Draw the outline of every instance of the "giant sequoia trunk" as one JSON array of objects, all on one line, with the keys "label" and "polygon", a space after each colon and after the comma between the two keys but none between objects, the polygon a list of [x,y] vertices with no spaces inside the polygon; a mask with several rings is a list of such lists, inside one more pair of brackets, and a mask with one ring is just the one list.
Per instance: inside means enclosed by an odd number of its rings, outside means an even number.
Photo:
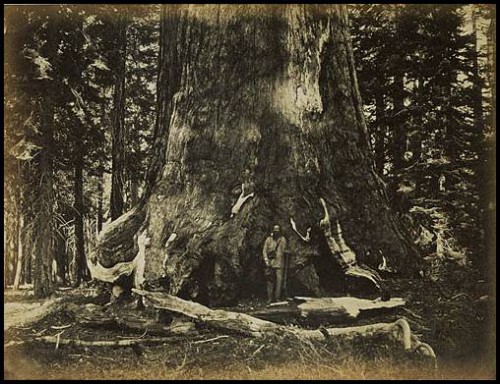
[{"label": "giant sequoia trunk", "polygon": [[[325,200],[333,224],[338,219],[347,243],[361,261],[377,266],[384,254],[390,265],[400,271],[414,268],[417,256],[388,205],[387,196],[375,171],[356,80],[345,6],[279,5],[240,6],[232,5],[164,6],[158,87],[159,101],[154,152],[143,204],[105,229],[99,239],[97,258],[104,267],[134,259],[138,249],[134,239],[146,229],[151,241],[145,252],[144,274],[147,282],[167,275],[169,293],[214,305],[227,303],[246,295],[266,295],[261,257],[262,245],[273,224],[280,224],[287,238],[291,259],[289,294],[333,294],[339,270],[329,250],[319,223],[324,214],[320,198]],[[290,217],[297,223],[297,230],[304,235],[311,228],[310,242],[305,241],[291,228]]]},{"label": "giant sequoia trunk", "polygon": [[125,78],[126,50],[127,18],[123,15],[119,15],[115,25],[117,29],[117,48],[114,76],[114,93],[112,119],[112,179],[110,209],[110,215],[112,220],[116,219],[124,212],[124,182],[125,148],[124,140],[125,132],[124,122],[125,102]]}]

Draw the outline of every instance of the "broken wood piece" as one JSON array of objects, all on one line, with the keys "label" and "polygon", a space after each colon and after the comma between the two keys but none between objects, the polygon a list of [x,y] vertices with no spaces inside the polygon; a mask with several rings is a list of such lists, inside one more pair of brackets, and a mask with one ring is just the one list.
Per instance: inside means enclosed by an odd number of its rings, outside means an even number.
[{"label": "broken wood piece", "polygon": [[437,361],[437,357],[433,349],[429,344],[418,341],[417,341],[415,345],[411,350],[417,353],[420,353],[432,359],[433,361],[434,369],[438,369]]},{"label": "broken wood piece", "polygon": [[280,322],[287,322],[294,318],[298,320],[303,319],[350,321],[357,319],[361,315],[369,315],[384,310],[391,310],[402,307],[406,304],[404,300],[400,298],[393,298],[387,301],[373,300],[363,299],[352,297],[310,298],[312,297],[294,297],[284,302],[277,303],[262,310],[251,312],[253,316],[272,321]]},{"label": "broken wood piece", "polygon": [[364,299],[352,297],[316,298],[304,298],[299,297],[291,299],[293,300],[303,301],[298,306],[302,316],[308,316],[314,313],[345,313],[350,319],[356,319],[361,313],[383,309],[392,309],[403,306],[407,303],[401,298],[393,298],[387,301],[373,300]]},{"label": "broken wood piece", "polygon": [[25,341],[23,340],[12,340],[4,344],[4,348],[25,344]]},{"label": "broken wood piece", "polygon": [[90,341],[79,340],[73,339],[65,339],[59,338],[55,336],[42,336],[33,340],[49,343],[56,343],[56,345],[65,345],[82,346],[89,347],[98,346],[103,347],[126,346],[130,346],[140,344],[159,344],[171,341],[169,337],[159,338],[142,339],[118,340]]},{"label": "broken wood piece", "polygon": [[254,337],[260,337],[267,334],[276,334],[285,332],[282,326],[268,321],[256,318],[246,314],[221,310],[213,310],[201,304],[190,301],[184,300],[174,296],[159,292],[150,292],[142,290],[133,289],[133,291],[149,300],[156,308],[163,309],[182,314],[186,316],[202,322],[205,324],[214,328]]},{"label": "broken wood piece", "polygon": [[[156,308],[166,309],[192,318],[202,322],[208,326],[222,330],[254,337],[271,336],[289,336],[304,340],[321,340],[325,338],[341,336],[345,337],[360,336],[366,336],[381,332],[391,334],[402,342],[404,350],[411,351],[416,349],[425,349],[431,357],[435,355],[431,348],[420,344],[416,336],[417,344],[412,348],[412,336],[410,327],[406,319],[399,319],[392,323],[379,323],[360,326],[337,328],[322,328],[315,330],[307,330],[294,327],[285,326],[245,314],[221,310],[214,310],[195,302],[185,300],[160,292],[151,292],[133,289],[133,291],[151,301]],[[293,299],[297,303],[296,307],[303,306],[300,310],[307,314],[311,307],[325,309],[325,303],[331,304],[335,300],[344,299],[343,311],[351,316],[358,316],[362,310],[370,310],[384,308],[394,308],[405,304],[403,299],[394,299],[385,302],[351,298],[308,298],[298,297]],[[281,309],[279,305],[274,308]]]},{"label": "broken wood piece", "polygon": [[105,268],[97,260],[95,264],[87,257],[87,265],[91,273],[92,278],[102,281],[112,283],[116,281],[119,277],[124,275],[129,276],[134,271],[136,264],[136,258],[129,262],[120,262],[109,268]]},{"label": "broken wood piece", "polygon": [[64,330],[60,332],[55,335],[54,337],[56,337],[56,342],[55,349],[56,351],[59,347],[60,343],[60,338],[61,334],[65,331]]},{"label": "broken wood piece", "polygon": [[231,209],[231,218],[235,216],[240,210],[242,206],[246,201],[246,200],[255,196],[254,192],[251,193],[245,196],[244,193],[244,182],[242,185],[242,190],[240,195],[238,199]]},{"label": "broken wood piece", "polygon": [[226,335],[221,335],[216,337],[204,340],[199,340],[192,343],[193,344],[199,344],[206,343],[218,340],[223,338],[227,338],[230,336]]},{"label": "broken wood piece", "polygon": [[393,323],[393,324],[399,328],[396,329],[399,329],[401,334],[401,339],[403,343],[403,347],[406,351],[411,349],[411,331],[410,327],[408,323],[405,319],[399,319]]},{"label": "broken wood piece", "polygon": [[138,236],[137,241],[138,247],[139,249],[137,255],[134,260],[135,265],[134,274],[134,286],[139,288],[144,281],[145,259],[146,249],[150,244],[150,237],[148,237],[148,232],[147,228]]},{"label": "broken wood piece", "polygon": [[[339,336],[349,337],[362,336],[369,336],[378,333],[383,333],[392,334],[398,330],[403,330],[403,334],[400,338],[398,334],[395,335],[397,339],[402,341],[403,349],[408,350],[412,347],[407,344],[410,342],[411,332],[408,324],[404,319],[399,319],[391,323],[377,323],[359,326],[335,328],[329,328],[321,327],[319,330],[324,337],[327,338]],[[322,339],[317,333],[311,333],[311,336],[317,336],[312,338]]]},{"label": "broken wood piece", "polygon": [[74,325],[75,324],[67,324],[69,325],[59,326],[52,326],[50,327],[51,329],[60,330],[68,328]]},{"label": "broken wood piece", "polygon": [[306,242],[310,242],[311,238],[310,237],[310,233],[312,229],[309,227],[306,232],[306,236],[303,236],[297,229],[295,221],[294,222],[293,218],[290,218],[290,221],[292,228],[298,235],[302,240]]},{"label": "broken wood piece", "polygon": [[379,264],[378,269],[379,271],[391,273],[395,271],[391,268],[387,266],[387,261],[384,255],[382,255],[382,262]]}]

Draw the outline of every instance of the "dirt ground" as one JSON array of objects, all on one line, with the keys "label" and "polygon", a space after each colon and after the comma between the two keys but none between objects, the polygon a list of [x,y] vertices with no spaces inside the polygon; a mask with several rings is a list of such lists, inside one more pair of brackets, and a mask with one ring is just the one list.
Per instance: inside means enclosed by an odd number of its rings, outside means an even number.
[{"label": "dirt ground", "polygon": [[[496,377],[494,311],[494,300],[488,292],[485,282],[469,271],[452,269],[444,282],[431,282],[425,279],[402,279],[389,281],[394,296],[408,299],[408,306],[388,315],[360,320],[359,324],[382,321],[388,322],[404,316],[408,320],[413,331],[420,339],[433,347],[438,358],[437,370],[428,358],[402,350],[401,344],[391,340],[385,334],[347,340],[342,338],[306,343],[296,340],[269,338],[255,339],[215,332],[199,324],[189,334],[173,336],[160,345],[146,345],[107,347],[87,347],[50,344],[32,340],[34,336],[53,336],[60,334],[60,338],[84,340],[121,340],[158,337],[141,331],[122,328],[91,327],[77,323],[71,313],[65,310],[58,311],[29,325],[21,326],[16,318],[22,310],[26,314],[40,307],[42,303],[33,299],[29,292],[20,293],[6,292],[4,299],[4,316],[10,325],[7,330],[4,324],[4,379],[292,379],[492,379]],[[264,304],[257,300],[245,302],[232,310],[244,311]],[[81,295],[72,300],[78,304],[90,303],[90,298]],[[60,292],[59,296],[66,296],[68,292]]]}]

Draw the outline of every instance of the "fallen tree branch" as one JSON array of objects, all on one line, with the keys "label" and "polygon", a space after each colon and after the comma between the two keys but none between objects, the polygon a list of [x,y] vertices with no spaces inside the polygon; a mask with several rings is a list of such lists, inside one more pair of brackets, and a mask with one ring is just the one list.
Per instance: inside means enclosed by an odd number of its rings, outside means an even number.
[{"label": "fallen tree branch", "polygon": [[50,326],[51,329],[60,330],[68,328],[74,325],[75,324],[67,324],[69,325],[57,326]]},{"label": "fallen tree branch", "polygon": [[124,340],[108,340],[88,341],[72,339],[63,339],[59,337],[55,336],[42,336],[33,340],[60,345],[68,345],[90,347],[95,346],[102,347],[125,346],[129,346],[139,344],[159,344],[171,341],[171,338],[166,337],[162,338],[154,338],[148,339],[140,338]]},{"label": "fallen tree branch", "polygon": [[201,340],[193,342],[192,344],[199,344],[211,342],[217,340],[224,338],[228,338],[230,336],[226,335],[221,335],[216,337],[204,340]]},{"label": "fallen tree branch", "polygon": [[[411,330],[407,321],[401,318],[392,323],[379,323],[360,326],[337,328],[322,328],[315,330],[307,330],[278,324],[242,313],[220,310],[214,310],[198,303],[181,299],[177,297],[160,292],[150,292],[133,288],[133,291],[151,301],[154,307],[167,310],[184,315],[202,322],[208,326],[222,330],[241,334],[253,337],[274,336],[289,336],[304,340],[321,340],[339,336],[347,337],[366,336],[378,333],[387,333],[401,341],[405,351],[415,351],[424,350],[429,357],[436,359],[436,355],[429,345],[418,341],[417,337],[411,334]],[[302,300],[310,303],[316,301],[324,303],[326,299],[335,300],[335,298],[312,299],[308,298],[295,298],[295,300]],[[374,301],[369,305],[373,308],[388,303]],[[359,308],[351,309],[351,313],[359,313]],[[415,343],[412,348],[412,338]],[[365,301],[370,300],[355,299]],[[398,299],[403,303],[405,301]]]},{"label": "fallen tree branch", "polygon": [[287,330],[280,325],[242,313],[233,312],[221,310],[213,310],[201,304],[190,301],[184,300],[174,296],[159,292],[150,292],[142,290],[133,289],[134,292],[148,299],[156,308],[169,310],[200,321],[212,327],[245,335],[255,337],[260,337],[267,334],[281,334]]},{"label": "fallen tree branch", "polygon": [[[255,317],[247,314],[222,310],[214,310],[195,302],[184,300],[174,296],[159,292],[150,292],[142,290],[133,289],[133,291],[151,301],[154,307],[167,310],[184,315],[202,322],[211,327],[254,337],[261,337],[265,335],[284,335],[297,336],[302,338],[319,339],[325,338],[324,331],[318,330],[306,330],[289,327]],[[359,306],[354,303],[364,302],[367,307],[379,307],[380,303],[385,305],[388,302],[373,302],[369,300],[350,298],[345,298],[351,300],[351,306],[334,306],[334,311],[339,311],[339,307],[346,313],[355,316],[359,313]],[[326,311],[332,311],[331,306],[328,309],[324,304],[326,299],[330,299],[329,303],[335,303],[335,298],[316,299],[308,298],[295,298],[295,300],[302,301],[304,313],[307,313],[307,306],[313,306],[315,301],[323,304],[323,306],[316,305],[316,309],[320,308]],[[327,330],[330,336],[357,333],[366,333],[369,328],[364,326],[360,327],[340,328],[332,328]]]},{"label": "fallen tree branch", "polygon": [[281,322],[290,318],[303,319],[322,319],[335,320],[335,319],[351,321],[357,319],[360,315],[383,310],[391,310],[405,306],[406,302],[400,298],[393,298],[387,301],[362,299],[353,297],[323,298],[295,297],[288,300],[271,306],[262,310],[256,311],[251,313],[253,316],[272,321]]}]

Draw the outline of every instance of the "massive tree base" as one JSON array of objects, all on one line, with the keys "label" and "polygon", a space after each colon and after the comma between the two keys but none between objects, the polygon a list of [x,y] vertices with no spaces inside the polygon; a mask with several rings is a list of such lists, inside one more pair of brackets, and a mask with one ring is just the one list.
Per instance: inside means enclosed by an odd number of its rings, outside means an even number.
[{"label": "massive tree base", "polygon": [[262,246],[273,225],[280,224],[287,239],[290,256],[289,290],[291,295],[328,296],[343,289],[344,277],[319,224],[326,209],[332,225],[340,224],[345,242],[359,261],[373,268],[385,259],[390,267],[401,272],[412,271],[419,259],[398,218],[391,210],[383,184],[376,174],[356,80],[345,5],[316,6],[312,5],[254,5],[242,8],[236,5],[165,5],[162,16],[161,59],[158,85],[159,103],[153,158],[147,179],[147,188],[140,207],[120,218],[103,231],[94,259],[108,269],[117,263],[135,260],[139,247],[134,240],[140,235],[148,236],[150,245],[145,252],[143,277],[150,282],[164,277],[164,289],[171,294],[214,306],[233,304],[242,297],[265,296],[264,264],[261,257]]}]

